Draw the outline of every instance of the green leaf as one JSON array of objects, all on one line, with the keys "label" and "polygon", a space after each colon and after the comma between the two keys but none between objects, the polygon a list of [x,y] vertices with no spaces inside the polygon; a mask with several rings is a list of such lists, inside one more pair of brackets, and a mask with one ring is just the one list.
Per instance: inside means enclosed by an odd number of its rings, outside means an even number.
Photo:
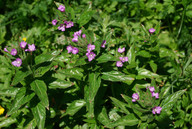
[{"label": "green leaf", "polygon": [[35,77],[40,77],[44,75],[47,71],[49,71],[52,66],[53,65],[47,65],[49,66],[39,67],[40,68],[36,69],[34,75],[35,73]]},{"label": "green leaf", "polygon": [[161,104],[162,109],[166,111],[170,110],[177,101],[186,90],[182,90],[178,91],[170,95],[163,100]]},{"label": "green leaf", "polygon": [[137,55],[140,56],[148,58],[152,56],[151,55],[148,51],[142,50],[138,52]]},{"label": "green leaf", "polygon": [[97,118],[99,121],[100,122],[104,125],[108,125],[106,124],[110,123],[110,121],[108,117],[107,112],[105,107],[103,107],[101,112],[99,114]]},{"label": "green leaf", "polygon": [[84,106],[85,106],[86,102],[83,100],[76,100],[74,101],[67,107],[65,115],[66,114],[68,114],[72,116],[77,112]]},{"label": "green leaf", "polygon": [[46,110],[43,103],[41,102],[39,102],[35,107],[31,108],[32,112],[36,122],[39,129],[44,129],[46,114]]},{"label": "green leaf", "polygon": [[159,78],[159,75],[148,70],[143,68],[139,68],[138,70],[138,74],[137,79],[150,78],[150,79],[155,78]]},{"label": "green leaf", "polygon": [[43,54],[40,55],[35,57],[35,63],[36,65],[41,63],[51,61],[59,54],[60,54],[60,51],[54,51],[50,52]]},{"label": "green leaf", "polygon": [[79,66],[87,64],[87,57],[82,57],[80,58],[76,61],[75,66]]},{"label": "green leaf", "polygon": [[0,128],[7,127],[8,127],[12,124],[17,122],[17,119],[15,118],[10,117],[8,118],[7,118],[4,120],[0,122]]},{"label": "green leaf", "polygon": [[17,94],[20,89],[21,88],[15,88],[17,87],[12,88],[11,86],[11,88],[0,90],[0,95],[3,96],[13,96],[13,97]]},{"label": "green leaf", "polygon": [[153,72],[156,73],[157,71],[157,64],[153,63],[155,62],[151,60],[149,63],[151,68],[152,68]]},{"label": "green leaf", "polygon": [[94,105],[95,97],[99,89],[101,81],[101,79],[99,75],[99,73],[90,73],[89,76],[89,85],[90,86],[84,87],[88,89],[85,89],[85,95],[87,107],[89,115],[89,117],[94,117]]},{"label": "green leaf", "polygon": [[26,88],[24,87],[20,89],[17,94],[13,102],[12,106],[8,112],[7,114],[8,116],[12,114],[16,111],[23,105],[28,102],[33,98],[35,94],[34,93],[28,94],[26,96]]},{"label": "green leaf", "polygon": [[79,68],[73,68],[69,69],[59,70],[57,72],[62,74],[66,76],[66,77],[75,78],[81,80],[81,79],[83,76],[82,72],[85,71],[83,69]]},{"label": "green leaf", "polygon": [[110,61],[117,61],[117,58],[112,55],[108,54],[103,54],[97,59],[98,63],[104,63]]},{"label": "green leaf", "polygon": [[33,72],[29,71],[23,72],[18,70],[18,72],[17,70],[15,76],[11,85],[15,85],[19,83],[21,81],[26,77],[32,73]]},{"label": "green leaf", "polygon": [[133,115],[135,114],[130,114],[128,115],[123,117],[112,123],[110,123],[106,125],[105,126],[109,128],[113,128],[117,126],[133,126],[138,124],[139,122],[139,120]]},{"label": "green leaf", "polygon": [[58,79],[57,80],[52,82],[52,83],[49,84],[49,88],[52,89],[58,88],[65,89],[72,86],[74,84],[72,82]]},{"label": "green leaf", "polygon": [[34,91],[35,91],[36,94],[39,98],[44,106],[47,108],[49,107],[49,103],[47,93],[47,87],[45,83],[43,82],[45,81],[40,80],[36,80],[34,81],[29,85],[31,85],[31,89]]},{"label": "green leaf", "polygon": [[92,17],[96,12],[97,11],[91,10],[89,11],[85,10],[80,16],[77,22],[79,25],[81,27],[90,21]]},{"label": "green leaf", "polygon": [[35,129],[35,128],[37,125],[35,121],[35,119],[31,120],[24,128],[25,129]]},{"label": "green leaf", "polygon": [[166,48],[160,48],[159,55],[161,58],[166,57],[173,57],[173,59],[176,55],[173,51]]},{"label": "green leaf", "polygon": [[110,98],[114,103],[115,105],[121,109],[124,113],[129,114],[131,113],[127,110],[126,106],[127,108],[128,106],[128,105],[122,102],[115,98],[111,97]]},{"label": "green leaf", "polygon": [[135,60],[136,54],[135,55],[134,45],[132,45],[127,53],[127,55],[125,55],[129,58],[128,59],[129,64],[135,64]]},{"label": "green leaf", "polygon": [[126,75],[118,71],[112,71],[110,72],[105,72],[101,73],[103,74],[101,77],[102,79],[115,82],[121,81],[128,82],[133,82],[134,78],[132,76],[128,75]]}]

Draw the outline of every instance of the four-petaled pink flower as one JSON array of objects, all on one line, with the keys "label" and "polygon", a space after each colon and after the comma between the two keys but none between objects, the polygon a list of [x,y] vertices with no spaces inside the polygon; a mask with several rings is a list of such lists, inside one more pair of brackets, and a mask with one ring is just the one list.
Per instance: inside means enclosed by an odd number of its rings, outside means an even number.
[{"label": "four-petaled pink flower", "polygon": [[62,12],[66,11],[65,10],[65,6],[61,5],[58,7],[58,11],[59,10]]},{"label": "four-petaled pink flower", "polygon": [[75,47],[73,47],[72,52],[73,54],[77,54],[79,51],[79,49]]},{"label": "four-petaled pink flower", "polygon": [[125,51],[125,47],[121,48],[118,48],[118,51],[119,53],[123,53]]},{"label": "four-petaled pink flower", "polygon": [[66,47],[68,48],[67,49],[68,53],[71,53],[73,49],[74,48],[70,45]]},{"label": "four-petaled pink flower", "polygon": [[21,40],[20,47],[24,49],[26,47],[27,43],[28,42],[22,41]]},{"label": "four-petaled pink flower", "polygon": [[117,67],[122,67],[123,65],[123,63],[121,61],[117,61],[116,64]]},{"label": "four-petaled pink flower", "polygon": [[74,24],[72,21],[67,22],[66,20],[64,23],[66,24],[66,28],[70,28],[75,25]]},{"label": "four-petaled pink flower", "polygon": [[58,30],[65,31],[65,26],[66,25],[62,24],[58,27]]},{"label": "four-petaled pink flower", "polygon": [[160,113],[162,109],[160,106],[155,107],[157,106],[155,106],[152,110],[152,113],[155,114],[160,114]]},{"label": "four-petaled pink flower", "polygon": [[53,21],[52,19],[52,24],[55,25],[57,24],[57,20],[55,18]]},{"label": "four-petaled pink flower", "polygon": [[86,38],[86,35],[84,34],[82,34],[82,38]]},{"label": "four-petaled pink flower", "polygon": [[78,36],[74,36],[74,39],[73,37],[72,42],[78,42]]},{"label": "four-petaled pink flower", "polygon": [[105,48],[106,40],[103,40],[103,41],[101,45],[102,48]]},{"label": "four-petaled pink flower", "polygon": [[124,63],[124,62],[128,62],[128,57],[119,57],[120,60]]},{"label": "four-petaled pink flower", "polygon": [[153,87],[149,87],[149,89],[151,93],[155,91],[155,88]]},{"label": "four-petaled pink flower", "polygon": [[74,32],[74,35],[72,36],[81,36],[82,30],[78,30],[80,31]]},{"label": "four-petaled pink flower", "polygon": [[152,97],[155,97],[157,100],[159,97],[159,93],[152,92]]},{"label": "four-petaled pink flower", "polygon": [[33,43],[32,45],[28,44],[28,48],[27,51],[31,51],[31,52],[36,50],[35,45]]},{"label": "four-petaled pink flower", "polygon": [[15,56],[17,54],[17,50],[16,49],[12,49],[11,51],[11,55]]},{"label": "four-petaled pink flower", "polygon": [[150,28],[149,31],[151,34],[155,32],[156,30],[154,28]]},{"label": "four-petaled pink flower", "polygon": [[20,67],[22,63],[22,60],[19,58],[16,59],[16,60],[12,62],[12,66],[13,65],[17,67]]},{"label": "four-petaled pink flower", "polygon": [[88,53],[95,49],[95,45],[88,44],[87,49],[87,51]]},{"label": "four-petaled pink flower", "polygon": [[132,98],[132,102],[136,102],[136,100],[139,100],[139,95],[137,93],[133,93]]},{"label": "four-petaled pink flower", "polygon": [[89,63],[91,61],[95,58],[96,54],[93,52],[87,52],[86,55],[88,58]]}]

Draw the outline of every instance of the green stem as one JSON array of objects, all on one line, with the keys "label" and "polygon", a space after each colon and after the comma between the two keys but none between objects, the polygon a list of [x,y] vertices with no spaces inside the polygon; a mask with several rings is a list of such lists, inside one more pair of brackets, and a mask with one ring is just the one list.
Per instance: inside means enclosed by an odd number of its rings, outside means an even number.
[{"label": "green stem", "polygon": [[178,38],[182,29],[184,19],[185,11],[186,13],[186,8],[184,6],[184,12],[183,10],[182,18],[179,30],[178,31],[177,37],[175,38]]}]

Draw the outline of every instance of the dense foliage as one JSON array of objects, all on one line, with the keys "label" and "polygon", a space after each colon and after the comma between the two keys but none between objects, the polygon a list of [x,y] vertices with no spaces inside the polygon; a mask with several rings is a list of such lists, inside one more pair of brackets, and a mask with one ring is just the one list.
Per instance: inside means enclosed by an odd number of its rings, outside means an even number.
[{"label": "dense foliage", "polygon": [[0,127],[13,128],[35,128],[44,129],[61,128],[90,129],[114,128],[118,129],[131,128],[151,129],[156,128],[187,128],[192,127],[192,44],[192,2],[188,0],[98,0],[90,1],[86,0],[76,1],[31,0],[17,0],[15,1],[8,0],[4,1],[0,1],[0,42],[1,46],[0,65]]}]

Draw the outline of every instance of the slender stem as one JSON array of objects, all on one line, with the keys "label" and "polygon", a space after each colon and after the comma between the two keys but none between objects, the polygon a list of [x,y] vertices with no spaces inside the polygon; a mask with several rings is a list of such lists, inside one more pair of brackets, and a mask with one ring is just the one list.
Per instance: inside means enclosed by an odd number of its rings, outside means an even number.
[{"label": "slender stem", "polygon": [[184,8],[184,12],[183,10],[182,18],[179,30],[178,31],[177,38],[178,38],[180,33],[182,29],[184,18],[186,10],[185,6]]}]

